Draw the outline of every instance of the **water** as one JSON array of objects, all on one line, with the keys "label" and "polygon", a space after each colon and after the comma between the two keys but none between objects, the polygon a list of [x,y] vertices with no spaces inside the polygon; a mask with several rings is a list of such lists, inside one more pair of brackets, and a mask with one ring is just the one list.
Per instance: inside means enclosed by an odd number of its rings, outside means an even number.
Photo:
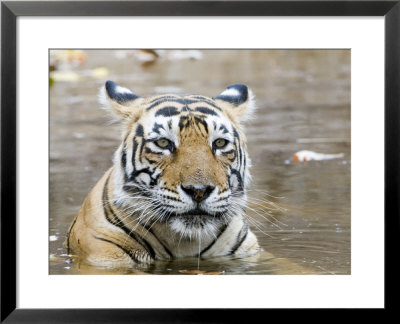
[{"label": "water", "polygon": [[[215,274],[351,274],[350,215],[351,140],[350,134],[350,50],[210,50],[191,53],[195,58],[172,57],[169,51],[149,63],[145,54],[129,51],[90,51],[82,53],[87,57],[82,64],[58,62],[59,73],[50,91],[50,274],[116,274],[127,273],[177,274],[192,273]],[[254,91],[259,109],[255,119],[247,125],[248,148],[253,164],[252,170],[253,182],[249,192],[250,200],[248,212],[251,225],[264,251],[257,255],[242,259],[227,257],[205,260],[189,259],[158,262],[148,268],[114,270],[90,266],[75,256],[68,256],[63,242],[68,228],[90,189],[111,165],[111,158],[120,141],[118,125],[112,123],[97,103],[97,92],[106,79],[113,80],[142,96],[172,92],[180,94],[193,93],[214,96],[223,91],[228,84],[245,83]],[[343,158],[326,161],[314,161],[303,163],[293,163],[292,154],[303,149],[324,153],[345,153]]]}]

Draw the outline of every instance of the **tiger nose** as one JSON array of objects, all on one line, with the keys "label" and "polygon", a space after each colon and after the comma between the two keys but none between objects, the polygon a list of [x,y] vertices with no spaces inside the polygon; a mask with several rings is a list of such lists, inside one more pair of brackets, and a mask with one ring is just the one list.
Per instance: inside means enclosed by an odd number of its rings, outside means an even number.
[{"label": "tiger nose", "polygon": [[195,201],[199,203],[203,200],[205,200],[211,193],[214,190],[215,186],[194,185],[181,185],[182,190],[187,194]]}]

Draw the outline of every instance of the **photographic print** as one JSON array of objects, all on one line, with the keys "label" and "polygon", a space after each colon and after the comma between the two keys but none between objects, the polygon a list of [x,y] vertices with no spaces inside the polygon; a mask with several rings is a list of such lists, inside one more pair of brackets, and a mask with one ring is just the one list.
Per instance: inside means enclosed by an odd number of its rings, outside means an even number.
[{"label": "photographic print", "polygon": [[50,49],[49,54],[49,160],[49,273],[55,275],[92,274],[218,275],[285,274],[351,274],[351,258],[351,50],[347,49],[108,49]]}]

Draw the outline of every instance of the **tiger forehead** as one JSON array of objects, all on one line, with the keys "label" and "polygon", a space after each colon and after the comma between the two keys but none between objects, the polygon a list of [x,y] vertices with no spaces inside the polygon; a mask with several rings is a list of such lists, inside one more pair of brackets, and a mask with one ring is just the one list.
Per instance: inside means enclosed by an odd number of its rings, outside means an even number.
[{"label": "tiger forehead", "polygon": [[[154,110],[161,110],[165,108],[164,112],[167,113],[177,114],[183,112],[192,112],[196,111],[204,113],[213,115],[217,115],[217,111],[223,111],[216,103],[213,99],[204,96],[196,95],[191,95],[182,97],[175,95],[163,95],[149,98],[145,101],[146,109],[147,111]],[[163,111],[155,113],[162,114]]]},{"label": "tiger forehead", "polygon": [[207,137],[207,136],[209,132],[207,121],[206,123],[204,116],[200,115],[195,115],[191,113],[190,114],[185,116],[185,115],[180,116],[179,123],[180,136],[183,138],[186,137],[200,136],[201,137]]},{"label": "tiger forehead", "polygon": [[[226,137],[230,137],[231,128],[233,129],[233,133],[235,133],[233,125],[232,126],[229,118],[213,99],[199,95],[177,96],[179,95],[165,95],[147,98],[144,103],[147,118],[143,120],[145,128],[151,137],[158,137],[162,136],[173,139],[179,142],[185,138],[190,138],[198,136],[200,138],[206,139],[213,134],[220,134]],[[181,137],[180,141],[176,136]],[[141,127],[141,133],[143,132]]]}]

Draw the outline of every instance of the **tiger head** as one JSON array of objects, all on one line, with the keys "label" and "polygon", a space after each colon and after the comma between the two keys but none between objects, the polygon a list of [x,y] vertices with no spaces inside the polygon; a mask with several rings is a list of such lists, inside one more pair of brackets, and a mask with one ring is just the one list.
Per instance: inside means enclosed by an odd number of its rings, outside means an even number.
[{"label": "tiger head", "polygon": [[249,169],[250,160],[246,151],[246,145],[242,122],[248,119],[254,109],[253,96],[248,87],[242,84],[234,84],[214,98],[197,95],[182,96],[174,95],[165,95],[143,98],[111,81],[107,81],[101,92],[101,103],[119,117],[123,125],[122,142],[114,156],[115,172],[114,203],[143,224],[164,223],[174,232],[182,237],[195,235],[202,230],[213,236],[219,226],[228,224],[231,218],[239,214],[243,216],[247,198],[246,192],[250,179]]}]

